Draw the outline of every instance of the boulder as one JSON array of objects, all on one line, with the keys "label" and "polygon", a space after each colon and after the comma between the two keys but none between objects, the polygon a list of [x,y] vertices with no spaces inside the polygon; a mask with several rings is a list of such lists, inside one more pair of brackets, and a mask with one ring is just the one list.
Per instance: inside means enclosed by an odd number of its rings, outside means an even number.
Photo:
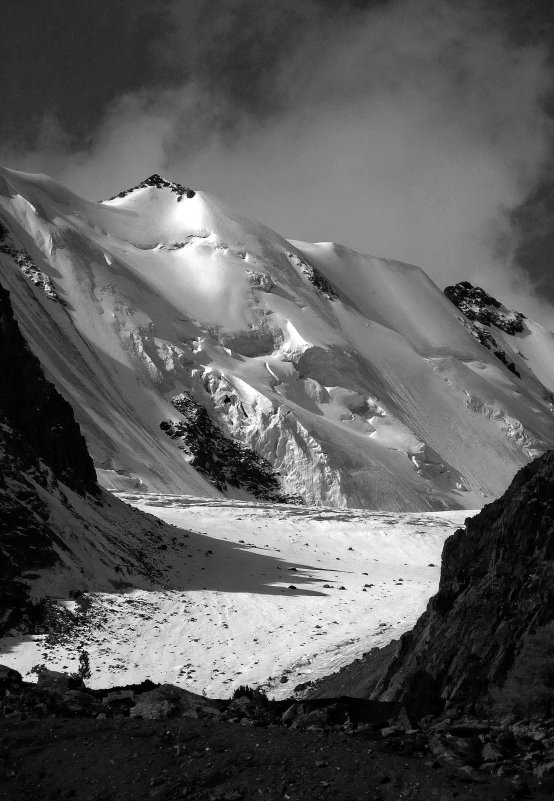
[{"label": "boulder", "polygon": [[307,729],[312,727],[323,728],[328,724],[328,712],[326,708],[316,709],[306,713],[299,713],[295,720],[294,720],[290,728]]},{"label": "boulder", "polygon": [[86,690],[84,682],[80,676],[66,674],[62,672],[54,671],[45,668],[38,673],[37,688],[43,690],[54,692],[60,695],[64,695],[69,690]]},{"label": "boulder", "polygon": [[162,720],[178,716],[179,712],[179,708],[177,704],[169,700],[165,699],[149,700],[145,698],[140,698],[138,702],[130,711],[130,717],[151,720]]},{"label": "boulder", "polygon": [[64,693],[63,700],[67,708],[70,713],[79,716],[88,716],[94,711],[100,711],[100,702],[91,694],[80,690],[72,689]]},{"label": "boulder", "polygon": [[130,716],[147,719],[163,719],[196,713],[199,717],[208,716],[216,716],[220,714],[219,707],[213,701],[173,685],[165,684],[153,690],[143,693],[136,697],[136,704],[130,709]]},{"label": "boulder", "polygon": [[17,671],[5,665],[0,665],[0,691],[7,691],[5,690],[13,691],[18,689],[21,687],[23,680],[21,674]]}]

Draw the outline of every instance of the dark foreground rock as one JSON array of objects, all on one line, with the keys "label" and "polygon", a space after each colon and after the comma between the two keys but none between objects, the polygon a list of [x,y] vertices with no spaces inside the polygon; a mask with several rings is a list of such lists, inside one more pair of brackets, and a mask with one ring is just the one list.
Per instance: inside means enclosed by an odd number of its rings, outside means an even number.
[{"label": "dark foreground rock", "polygon": [[[466,717],[426,718],[415,726],[402,705],[347,697],[320,699],[270,701],[261,692],[242,687],[233,699],[210,699],[171,685],[143,684],[103,690],[89,690],[81,678],[43,669],[36,684],[23,681],[17,672],[0,666],[0,731],[4,732],[0,781],[7,788],[5,797],[32,798],[31,783],[44,776],[52,797],[111,798],[107,787],[146,782],[133,792],[155,787],[161,774],[167,798],[217,799],[240,791],[243,798],[256,798],[260,789],[264,798],[329,797],[375,799],[398,798],[460,798],[481,797],[472,789],[485,786],[492,799],[544,798],[554,789],[554,719],[493,721]],[[86,785],[98,785],[99,796],[79,794]],[[148,759],[138,755],[145,739],[149,742]],[[105,764],[108,750],[108,781],[97,765]],[[69,755],[72,769],[65,772],[61,766]],[[164,749],[163,767],[158,766],[159,748]],[[62,787],[73,795],[54,795]],[[275,772],[260,771],[264,763]],[[126,753],[134,742],[133,754]]]},{"label": "dark foreground rock", "polygon": [[16,722],[0,721],[0,800],[21,801],[72,799],[76,801],[138,801],[188,799],[192,801],[280,801],[284,799],[332,799],[336,801],[396,801],[400,799],[452,801],[476,800],[507,801],[528,798],[544,801],[552,796],[553,783],[550,777],[482,775],[470,766],[459,767],[407,748],[402,739],[369,740],[332,730],[296,730],[280,726],[258,727],[208,718],[156,721],[122,718],[104,720],[81,718],[49,718]]},{"label": "dark foreground rock", "polygon": [[373,693],[373,698],[404,703],[414,719],[448,709],[482,714],[489,709],[496,717],[509,712],[525,717],[550,717],[554,711],[554,453],[550,451],[522,469],[502,498],[487,506],[445,542],[439,589],[413,630],[402,637],[397,653]]}]

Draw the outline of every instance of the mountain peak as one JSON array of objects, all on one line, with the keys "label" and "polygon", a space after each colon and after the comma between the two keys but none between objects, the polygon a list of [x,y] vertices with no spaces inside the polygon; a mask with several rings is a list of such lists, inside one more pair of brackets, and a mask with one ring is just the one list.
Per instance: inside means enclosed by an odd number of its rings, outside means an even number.
[{"label": "mountain peak", "polygon": [[168,189],[176,194],[178,203],[185,195],[189,200],[195,196],[195,191],[176,182],[168,180],[158,174],[154,173],[135,186],[122,191],[108,199],[109,200],[100,202],[109,202],[117,199],[121,199],[139,189],[151,187],[159,189]]}]

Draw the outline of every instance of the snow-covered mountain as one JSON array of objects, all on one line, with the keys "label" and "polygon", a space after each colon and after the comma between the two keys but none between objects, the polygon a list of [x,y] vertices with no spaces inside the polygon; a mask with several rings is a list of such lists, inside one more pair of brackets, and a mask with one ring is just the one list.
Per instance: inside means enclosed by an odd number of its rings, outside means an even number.
[{"label": "snow-covered mountain", "polygon": [[[376,646],[409,630],[437,585],[437,564],[444,539],[462,520],[465,512],[395,514],[389,513],[151,494],[123,494],[126,504],[98,486],[92,462],[70,405],[44,377],[39,362],[29,350],[14,319],[9,294],[0,286],[0,498],[0,661],[27,671],[44,662],[59,668],[75,667],[84,642],[92,660],[95,687],[152,677],[220,695],[246,680],[286,696],[288,683],[319,677],[365,652],[367,642]],[[191,522],[204,531],[190,530]]]},{"label": "snow-covered mountain", "polygon": [[216,497],[277,499],[298,495],[311,504],[376,508],[393,511],[477,507],[504,491],[518,467],[554,444],[554,333],[464,288],[445,296],[419,267],[363,255],[336,244],[291,242],[257,222],[239,216],[212,197],[155,176],[105,202],[87,202],[46,177],[0,170],[0,270],[22,331],[52,381],[72,403],[102,482],[107,488]]}]

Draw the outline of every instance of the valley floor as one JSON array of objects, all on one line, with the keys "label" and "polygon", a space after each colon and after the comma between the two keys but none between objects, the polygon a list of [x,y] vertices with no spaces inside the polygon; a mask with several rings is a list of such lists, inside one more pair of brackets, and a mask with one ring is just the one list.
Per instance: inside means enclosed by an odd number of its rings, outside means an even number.
[{"label": "valley floor", "polygon": [[[7,638],[0,642],[0,661],[26,674],[36,663],[67,671],[77,669],[79,648],[88,651],[92,673],[90,687],[104,687],[139,682],[146,678],[171,683],[213,697],[228,697],[238,685],[263,686],[271,697],[289,696],[294,686],[334,672],[376,646],[382,646],[412,627],[437,589],[443,542],[469,516],[467,511],[403,514],[200,499],[184,496],[121,494],[120,498],[176,527],[160,528],[162,540],[151,553],[145,553],[145,563],[151,562],[161,579],[147,589],[140,588],[125,566],[125,541],[122,535],[120,582],[113,592],[86,593],[91,603],[82,625],[51,643],[43,637]],[[63,602],[72,609],[74,601]]]}]

